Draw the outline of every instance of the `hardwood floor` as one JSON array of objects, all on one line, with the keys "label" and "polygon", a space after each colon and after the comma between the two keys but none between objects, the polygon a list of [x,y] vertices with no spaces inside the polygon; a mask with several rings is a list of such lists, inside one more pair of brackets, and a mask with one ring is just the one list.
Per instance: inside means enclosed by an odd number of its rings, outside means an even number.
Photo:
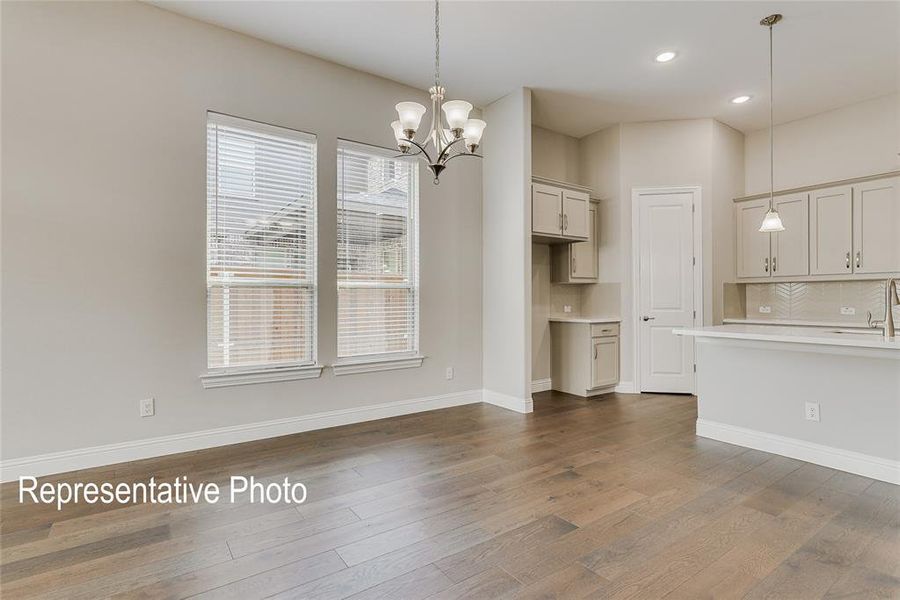
[{"label": "hardwood floor", "polygon": [[695,436],[696,403],[692,396],[612,395],[589,400],[548,392],[535,395],[535,413],[521,415],[488,405],[472,405],[52,477],[41,481],[142,481],[187,475],[191,481],[227,482],[231,473],[278,481],[288,476],[309,486],[309,500],[300,507],[249,503],[181,506],[68,506],[58,513],[55,506],[18,505],[15,483],[0,488],[0,582],[3,598],[335,598],[407,600],[425,598],[900,598],[900,487]]}]

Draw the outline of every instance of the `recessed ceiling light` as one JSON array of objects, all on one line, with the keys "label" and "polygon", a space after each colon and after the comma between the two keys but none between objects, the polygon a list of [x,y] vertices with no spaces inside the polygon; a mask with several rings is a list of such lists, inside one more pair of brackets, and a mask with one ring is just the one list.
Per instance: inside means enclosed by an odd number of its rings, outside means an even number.
[{"label": "recessed ceiling light", "polygon": [[742,96],[738,96],[731,99],[731,102],[735,104],[742,104],[748,102],[751,98],[751,96],[747,95],[740,95]]},{"label": "recessed ceiling light", "polygon": [[663,51],[655,56],[655,61],[660,63],[664,63],[668,62],[672,60],[676,57],[676,52],[672,51]]}]

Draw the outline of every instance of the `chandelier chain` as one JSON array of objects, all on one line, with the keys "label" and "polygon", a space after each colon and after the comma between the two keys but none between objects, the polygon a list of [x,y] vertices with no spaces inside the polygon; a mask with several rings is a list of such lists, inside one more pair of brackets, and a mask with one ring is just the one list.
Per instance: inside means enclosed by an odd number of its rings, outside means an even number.
[{"label": "chandelier chain", "polygon": [[440,87],[440,17],[439,0],[435,0],[434,18],[435,36],[435,66],[434,73],[435,87]]}]

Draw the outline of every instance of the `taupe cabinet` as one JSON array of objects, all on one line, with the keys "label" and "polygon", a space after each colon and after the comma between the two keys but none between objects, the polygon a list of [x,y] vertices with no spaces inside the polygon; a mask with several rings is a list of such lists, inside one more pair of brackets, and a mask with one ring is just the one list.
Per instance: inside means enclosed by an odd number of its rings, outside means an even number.
[{"label": "taupe cabinet", "polygon": [[599,271],[598,224],[598,204],[591,201],[589,211],[588,228],[588,240],[566,244],[558,244],[551,247],[551,283],[577,284],[592,283],[598,281]]},{"label": "taupe cabinet", "polygon": [[785,226],[785,231],[771,234],[759,232],[759,228],[768,209],[769,199],[741,202],[736,205],[736,227],[738,243],[737,254],[737,276],[744,278],[750,277],[795,276],[808,274],[808,193],[798,193],[775,198],[774,203]]},{"label": "taupe cabinet", "polygon": [[900,272],[900,178],[892,177],[847,185],[820,188],[805,192],[776,196],[775,204],[785,226],[785,231],[769,234],[759,232],[758,228],[768,207],[767,198],[736,202],[735,207],[737,246],[737,278],[746,278],[889,274]]},{"label": "taupe cabinet", "polygon": [[552,353],[552,389],[581,396],[589,396],[609,392],[619,381],[619,323],[611,321],[591,321],[586,319],[558,320],[551,319]]},{"label": "taupe cabinet", "polygon": [[588,239],[590,227],[589,216],[590,195],[587,190],[576,186],[566,187],[568,184],[535,178],[532,184],[532,234],[535,241],[550,243],[563,243]]}]

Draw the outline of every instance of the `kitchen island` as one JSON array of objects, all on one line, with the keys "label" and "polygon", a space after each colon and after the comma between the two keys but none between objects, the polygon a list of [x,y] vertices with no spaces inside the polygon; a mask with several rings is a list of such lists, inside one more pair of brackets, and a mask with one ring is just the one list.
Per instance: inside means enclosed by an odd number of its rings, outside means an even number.
[{"label": "kitchen island", "polygon": [[752,325],[724,325],[720,326],[673,330],[675,334],[696,337],[696,351],[698,404],[697,435],[778,454],[890,482],[900,485],[900,339],[886,340],[876,331],[850,329]]}]

